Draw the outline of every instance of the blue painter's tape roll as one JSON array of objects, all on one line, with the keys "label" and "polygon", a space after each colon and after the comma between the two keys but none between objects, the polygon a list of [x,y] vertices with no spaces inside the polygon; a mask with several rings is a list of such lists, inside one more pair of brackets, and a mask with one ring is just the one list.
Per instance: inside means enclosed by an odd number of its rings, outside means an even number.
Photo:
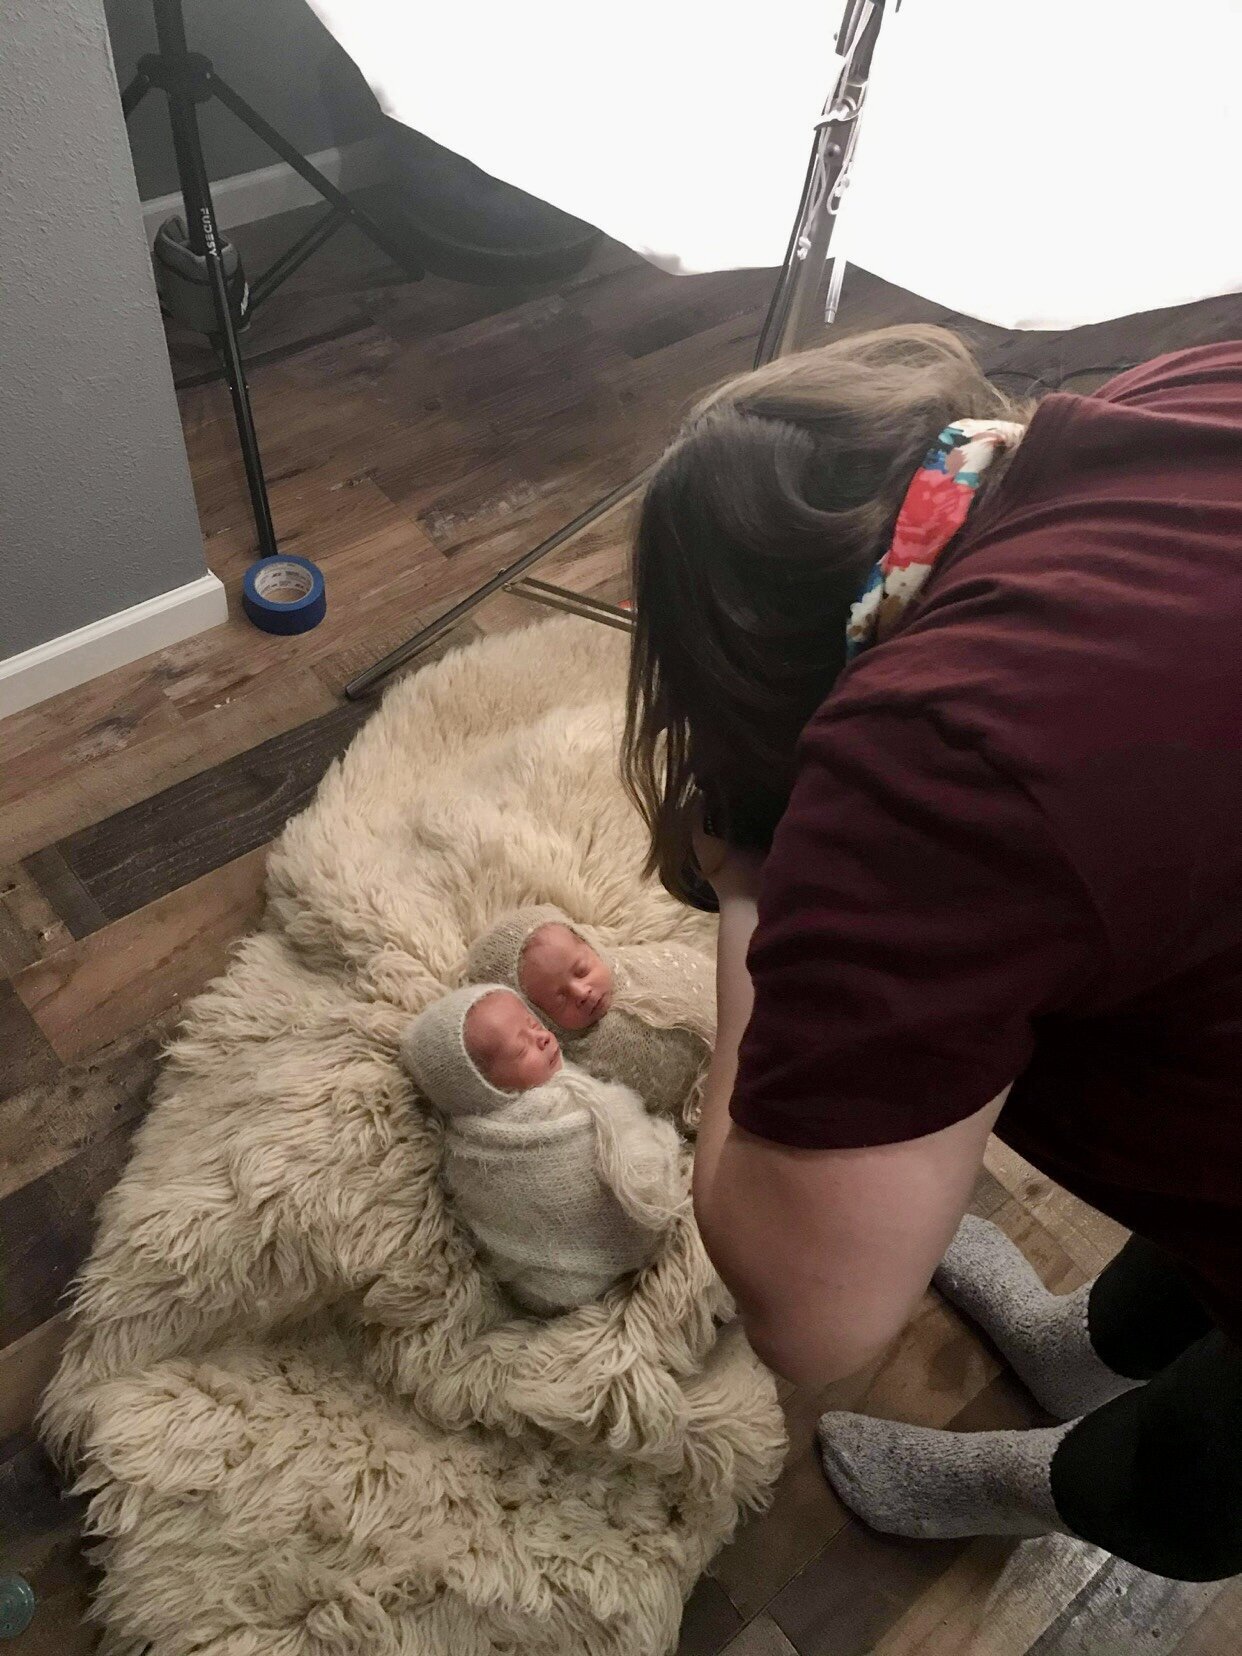
[{"label": "blue painter's tape roll", "polygon": [[27,1582],[21,1577],[14,1575],[0,1576],[0,1639],[15,1639],[27,1629],[33,1619],[37,1605],[35,1594]]},{"label": "blue painter's tape roll", "polygon": [[291,555],[279,554],[257,561],[246,570],[243,581],[242,607],[249,620],[263,631],[275,634],[296,634],[306,632],[320,623],[326,614],[326,590],[323,572],[309,560]]}]

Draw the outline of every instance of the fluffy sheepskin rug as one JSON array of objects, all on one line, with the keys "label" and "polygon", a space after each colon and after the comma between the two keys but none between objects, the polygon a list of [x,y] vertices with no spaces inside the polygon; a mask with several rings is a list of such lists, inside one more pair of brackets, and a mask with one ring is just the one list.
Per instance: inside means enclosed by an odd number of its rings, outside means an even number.
[{"label": "fluffy sheepskin rug", "polygon": [[105,1574],[96,1609],[113,1656],[657,1656],[674,1648],[683,1597],[747,1505],[761,1504],[778,1470],[784,1440],[773,1385],[736,1328],[687,1214],[658,1260],[630,1287],[545,1324],[516,1317],[484,1275],[440,1194],[438,1133],[396,1060],[407,1019],[458,980],[469,942],[511,907],[549,900],[618,944],[675,938],[710,949],[710,923],[639,879],[643,832],[615,777],[624,640],[581,621],[561,620],[465,649],[395,687],[272,853],[262,929],[239,945],[229,970],[189,1007],[125,1176],[103,1205],[96,1247],[78,1285],[69,1350],[44,1404],[45,1437],[91,1498],[89,1524]]}]

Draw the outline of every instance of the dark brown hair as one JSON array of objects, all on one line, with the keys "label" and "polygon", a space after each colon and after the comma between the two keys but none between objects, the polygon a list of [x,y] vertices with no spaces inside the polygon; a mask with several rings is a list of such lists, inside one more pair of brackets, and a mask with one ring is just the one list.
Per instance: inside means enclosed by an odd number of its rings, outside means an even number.
[{"label": "dark brown hair", "polygon": [[[909,481],[939,431],[955,417],[1026,419],[1031,405],[1014,401],[985,378],[965,344],[947,330],[929,326],[900,326],[848,337],[734,378],[702,400],[664,455],[645,494],[631,559],[635,613],[622,774],[651,831],[650,870],[681,898],[694,891],[691,832],[700,804],[707,803],[713,829],[736,843],[765,847],[789,797],[797,738],[844,668],[846,619],[868,573],[887,545]],[[1004,467],[996,465],[984,483],[993,489]]]}]

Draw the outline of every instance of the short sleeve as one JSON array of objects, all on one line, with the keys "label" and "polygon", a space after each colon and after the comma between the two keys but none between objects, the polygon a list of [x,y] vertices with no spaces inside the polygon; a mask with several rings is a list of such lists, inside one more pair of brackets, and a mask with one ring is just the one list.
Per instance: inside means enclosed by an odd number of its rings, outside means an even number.
[{"label": "short sleeve", "polygon": [[739,1125],[758,1136],[801,1147],[852,1147],[901,1141],[929,1134],[975,1112],[1019,1076],[1031,1058],[1036,1020],[1070,1011],[1101,968],[1105,942],[1085,889],[1058,849],[1037,803],[966,741],[957,741],[928,715],[870,709],[815,719],[802,742],[798,780],[764,870],[757,929],[749,956],[756,1006],[742,1045],[731,1114]]}]

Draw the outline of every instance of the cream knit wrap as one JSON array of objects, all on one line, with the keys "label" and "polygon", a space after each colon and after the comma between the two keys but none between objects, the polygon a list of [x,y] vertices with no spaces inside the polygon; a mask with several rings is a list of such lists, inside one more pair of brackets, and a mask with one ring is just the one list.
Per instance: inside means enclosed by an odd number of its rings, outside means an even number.
[{"label": "cream knit wrap", "polygon": [[503,985],[470,985],[439,1000],[413,1021],[402,1042],[403,1061],[425,1098],[446,1117],[443,1176],[457,1213],[497,1279],[523,1308],[547,1315],[591,1302],[621,1277],[645,1266],[686,1198],[679,1141],[670,1123],[648,1117],[639,1098],[628,1088],[602,1083],[569,1064],[548,1082],[520,1093],[498,1090],[479,1072],[464,1045],[464,1022],[471,1007]]},{"label": "cream knit wrap", "polygon": [[536,1014],[556,1032],[571,1061],[598,1079],[634,1089],[649,1110],[692,1128],[698,1118],[702,1087],[715,1038],[715,988],[711,964],[704,952],[675,941],[619,946],[606,945],[596,930],[574,921],[553,905],[534,905],[514,911],[476,941],[467,956],[466,977],[472,984],[500,983],[521,993],[520,969],[523,952],[533,934],[547,924],[561,924],[580,936],[610,967],[614,976],[614,1005],[599,1023],[583,1031],[566,1031],[537,1007]]}]

